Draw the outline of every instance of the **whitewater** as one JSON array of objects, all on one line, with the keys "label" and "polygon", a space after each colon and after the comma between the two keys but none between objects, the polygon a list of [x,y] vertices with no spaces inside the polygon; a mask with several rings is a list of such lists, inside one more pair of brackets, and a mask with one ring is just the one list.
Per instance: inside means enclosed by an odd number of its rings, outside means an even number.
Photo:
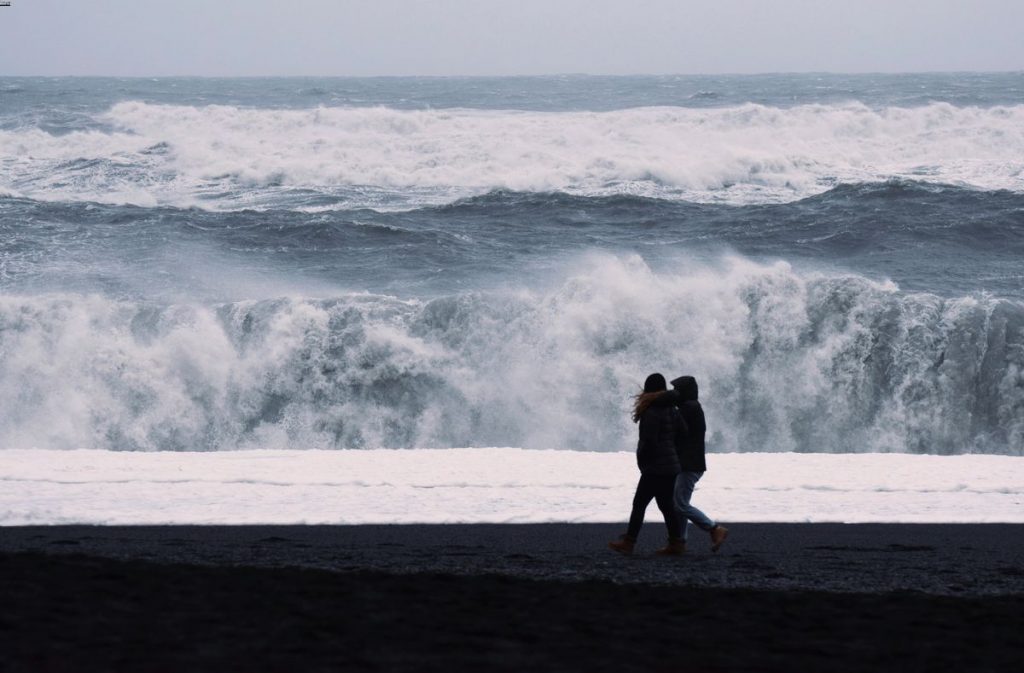
[{"label": "whitewater", "polygon": [[916,108],[872,108],[860,102],[780,108],[751,103],[725,108],[650,107],[609,111],[555,111],[452,109],[404,110],[385,107],[318,107],[311,109],[256,109],[225,105],[187,106],[131,101],[120,102],[94,117],[90,128],[55,134],[33,124],[0,130],[0,183],[9,194],[35,199],[229,210],[286,207],[310,210],[362,208],[404,208],[443,203],[496,190],[569,193],[590,196],[621,194],[690,201],[739,204],[789,202],[824,192],[837,185],[881,182],[896,178],[990,190],[1024,191],[1024,106],[960,107],[938,102]]},{"label": "whitewater", "polygon": [[[0,466],[0,525],[340,524],[609,522],[626,520],[635,482],[635,456],[628,452],[605,453],[502,448],[420,450],[248,451],[193,454],[86,451],[6,451]],[[751,454],[714,454],[694,498],[697,505],[721,521],[760,522],[889,522],[1024,523],[1024,465],[1020,459],[1006,456],[925,456],[884,454]]]},{"label": "whitewater", "polygon": [[335,448],[509,446],[617,451],[633,443],[635,430],[627,415],[629,398],[649,369],[696,374],[715,413],[709,442],[719,451],[827,451],[936,453],[993,452],[1020,455],[1024,440],[1024,314],[1017,303],[982,297],[945,300],[933,295],[905,295],[894,286],[848,277],[802,277],[784,262],[766,267],[735,258],[727,266],[680,274],[656,274],[639,258],[597,257],[549,292],[478,292],[425,300],[361,293],[321,299],[283,298],[211,305],[138,303],[90,295],[4,297],[0,302],[4,423],[0,428],[0,444],[12,448],[101,448],[150,451],[255,448]]}]

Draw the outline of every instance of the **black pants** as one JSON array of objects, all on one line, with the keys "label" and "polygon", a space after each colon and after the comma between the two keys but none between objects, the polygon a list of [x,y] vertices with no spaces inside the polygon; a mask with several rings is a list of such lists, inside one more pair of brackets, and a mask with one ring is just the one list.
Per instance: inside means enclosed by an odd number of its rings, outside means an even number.
[{"label": "black pants", "polygon": [[627,534],[633,538],[637,537],[643,524],[646,510],[652,499],[656,500],[658,507],[663,514],[669,537],[674,538],[679,537],[681,531],[679,519],[674,506],[673,498],[676,475],[652,475],[642,474],[638,483],[635,494]]}]

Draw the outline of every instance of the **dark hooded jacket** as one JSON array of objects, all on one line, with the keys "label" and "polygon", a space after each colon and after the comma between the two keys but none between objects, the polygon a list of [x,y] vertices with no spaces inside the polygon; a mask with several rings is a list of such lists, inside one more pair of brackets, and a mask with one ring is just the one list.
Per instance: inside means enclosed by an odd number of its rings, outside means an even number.
[{"label": "dark hooded jacket", "polygon": [[639,419],[639,437],[637,449],[637,462],[642,474],[671,476],[677,474],[681,471],[677,446],[680,434],[685,435],[685,424],[671,392],[667,391],[651,402]]},{"label": "dark hooded jacket", "polygon": [[677,446],[679,463],[682,471],[687,472],[703,472],[707,471],[705,455],[705,440],[706,426],[704,414],[698,399],[698,384],[693,376],[682,376],[670,382],[674,389],[670,393],[684,420],[688,431]]}]

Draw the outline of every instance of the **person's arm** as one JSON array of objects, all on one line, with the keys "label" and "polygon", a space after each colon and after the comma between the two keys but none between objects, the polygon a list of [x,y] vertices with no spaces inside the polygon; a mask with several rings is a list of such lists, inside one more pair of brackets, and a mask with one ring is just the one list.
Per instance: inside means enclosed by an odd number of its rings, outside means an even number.
[{"label": "person's arm", "polygon": [[693,431],[702,437],[706,434],[706,427],[705,416],[701,405],[697,402],[696,407],[697,412],[695,415],[695,419]]},{"label": "person's arm", "polygon": [[642,470],[643,456],[645,446],[649,445],[651,433],[648,423],[645,423],[645,421],[642,417],[638,422],[638,426],[639,436],[637,445],[636,458],[638,468]]},{"label": "person's arm", "polygon": [[684,463],[683,454],[689,440],[689,429],[686,421],[681,412],[677,410],[675,412],[675,430],[674,443],[677,455],[681,463]]},{"label": "person's arm", "polygon": [[645,418],[641,418],[639,422],[639,431],[638,454],[644,451],[645,447],[651,446],[657,439],[657,429],[653,423],[647,423]]},{"label": "person's arm", "polygon": [[685,403],[681,393],[678,389],[673,388],[664,393],[664,398],[666,402],[680,409],[681,409]]}]

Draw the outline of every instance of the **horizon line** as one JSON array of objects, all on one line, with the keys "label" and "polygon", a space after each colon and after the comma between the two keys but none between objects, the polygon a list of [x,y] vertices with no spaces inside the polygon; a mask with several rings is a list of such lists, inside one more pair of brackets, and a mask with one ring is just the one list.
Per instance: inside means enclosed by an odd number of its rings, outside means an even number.
[{"label": "horizon line", "polygon": [[186,74],[182,73],[126,74],[0,74],[0,78],[8,79],[19,78],[99,78],[122,79],[184,78],[195,79],[285,79],[289,78],[350,79],[409,79],[413,78],[430,79],[514,79],[568,77],[591,78],[673,77],[744,77],[804,75],[858,76],[942,75],[1024,74],[1024,68],[1002,70],[930,70],[882,71],[878,70],[852,71],[825,70],[733,72],[710,73],[706,72],[647,73],[643,72],[611,74],[607,73],[563,72],[520,74],[247,74]]}]

